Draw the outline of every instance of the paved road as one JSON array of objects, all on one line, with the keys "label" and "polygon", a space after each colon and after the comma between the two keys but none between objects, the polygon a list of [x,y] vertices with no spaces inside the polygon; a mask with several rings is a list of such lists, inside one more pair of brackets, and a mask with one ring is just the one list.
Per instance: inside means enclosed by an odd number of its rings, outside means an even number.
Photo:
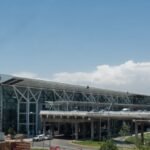
[{"label": "paved road", "polygon": [[[34,147],[38,147],[49,148],[51,146],[60,146],[61,148],[61,150],[99,150],[97,149],[81,146],[77,146],[79,145],[72,144],[72,140],[62,139],[54,139],[49,141],[48,139],[47,141],[35,142],[31,145]],[[125,139],[128,137],[120,137],[112,139],[114,140],[118,147],[122,147],[126,148],[130,150],[132,148],[136,146],[133,144],[129,144],[125,142]]]},{"label": "paved road", "polygon": [[98,149],[84,147],[72,144],[71,141],[72,140],[57,139],[52,139],[54,140],[46,141],[39,142],[35,142],[31,145],[34,147],[40,147],[49,148],[51,144],[51,146],[60,146],[61,148],[61,150],[96,150]]}]

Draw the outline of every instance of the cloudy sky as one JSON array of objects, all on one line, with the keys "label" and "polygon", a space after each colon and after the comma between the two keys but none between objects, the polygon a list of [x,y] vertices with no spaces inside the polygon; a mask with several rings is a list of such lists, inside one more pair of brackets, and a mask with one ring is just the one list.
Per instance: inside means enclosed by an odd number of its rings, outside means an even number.
[{"label": "cloudy sky", "polygon": [[69,0],[61,1],[63,0],[24,0],[0,0],[0,73],[27,77],[32,78],[37,78],[75,84],[94,86],[101,88],[139,93],[145,93],[150,95],[150,18],[150,1],[148,0],[128,0],[124,1],[116,0],[93,0],[77,0],[73,1]]}]

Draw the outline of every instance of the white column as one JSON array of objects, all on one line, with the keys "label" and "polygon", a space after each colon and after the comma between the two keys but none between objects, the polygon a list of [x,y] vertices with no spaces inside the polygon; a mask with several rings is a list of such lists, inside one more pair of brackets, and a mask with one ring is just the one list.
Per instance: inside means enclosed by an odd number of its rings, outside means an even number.
[{"label": "white column", "polygon": [[135,122],[135,136],[137,140],[138,138],[138,125],[136,121]]},{"label": "white column", "polygon": [[144,144],[144,125],[145,124],[141,123],[141,143]]},{"label": "white column", "polygon": [[30,119],[29,121],[30,117],[29,119],[30,115],[30,105],[29,94],[29,90],[27,90],[27,135],[30,136]]},{"label": "white column", "polygon": [[82,128],[83,132],[83,138],[86,138],[86,123],[83,123],[83,130]]},{"label": "white column", "polygon": [[20,103],[18,99],[17,100],[17,104],[18,102],[17,107],[17,133],[19,133],[20,127],[20,123],[19,125],[20,121],[20,114],[19,116],[20,112]]},{"label": "white column", "polygon": [[36,115],[35,113],[36,117],[35,125],[36,131],[36,136],[38,133],[38,116],[39,116],[38,112],[39,114],[38,109],[38,101],[36,101]]},{"label": "white column", "polygon": [[101,119],[100,117],[99,126],[99,140],[101,140]]},{"label": "white column", "polygon": [[75,123],[75,139],[78,140],[78,123]]},{"label": "white column", "polygon": [[107,130],[108,138],[112,137],[111,136],[110,125],[110,119],[108,117],[107,124]]},{"label": "white column", "polygon": [[95,139],[94,138],[94,123],[95,122],[91,121],[91,140]]},{"label": "white column", "polygon": [[45,120],[43,120],[43,132],[44,136],[46,132],[46,127]]},{"label": "white column", "polygon": [[60,123],[58,121],[58,136],[60,133]]}]

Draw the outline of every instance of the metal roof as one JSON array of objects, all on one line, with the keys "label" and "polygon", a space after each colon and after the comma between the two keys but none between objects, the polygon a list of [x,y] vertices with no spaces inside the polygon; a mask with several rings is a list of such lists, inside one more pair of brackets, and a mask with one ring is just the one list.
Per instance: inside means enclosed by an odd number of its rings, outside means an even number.
[{"label": "metal roof", "polygon": [[[104,94],[111,95],[117,95],[121,96],[130,95],[139,95],[141,94],[134,94],[126,92],[122,92],[109,90],[102,89],[86,86],[75,85],[62,83],[57,82],[49,81],[38,79],[34,79],[19,77],[8,75],[2,75],[1,73],[0,78],[0,83],[4,85],[14,85],[18,86],[34,88],[47,89],[64,90],[72,92],[73,91],[77,92],[92,93],[106,95]],[[144,96],[144,95],[140,95],[142,96]]]}]

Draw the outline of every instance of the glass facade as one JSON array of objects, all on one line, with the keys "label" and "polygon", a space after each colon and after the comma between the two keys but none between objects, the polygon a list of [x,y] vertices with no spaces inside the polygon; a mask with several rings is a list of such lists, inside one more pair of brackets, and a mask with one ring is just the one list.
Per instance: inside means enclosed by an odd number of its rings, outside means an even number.
[{"label": "glass facade", "polygon": [[2,88],[3,90],[2,89],[3,93],[3,121],[2,119],[3,125],[3,130],[6,132],[8,132],[9,128],[13,128],[16,132],[17,130],[17,101],[14,95],[14,91],[13,93],[12,88],[3,86]]},{"label": "glass facade", "polygon": [[[69,90],[59,89],[59,90],[51,88],[51,89],[36,88],[32,88],[27,86],[23,87],[22,86],[6,85],[2,85],[2,90],[0,90],[0,95],[2,95],[0,99],[3,103],[2,104],[3,115],[2,119],[2,123],[3,131],[8,132],[9,128],[13,128],[16,132],[20,133],[24,133],[30,135],[34,135],[38,133],[42,128],[39,115],[40,111],[50,109],[48,110],[69,111],[73,110],[84,111],[99,111],[103,109],[117,111],[123,109],[121,108],[129,107],[133,110],[150,110],[150,97],[146,96],[138,95],[124,95],[116,94],[112,95],[108,94],[108,95],[100,93],[85,92],[77,90],[70,91],[72,90],[68,89]],[[47,102],[50,102],[48,106],[47,108]]]}]

